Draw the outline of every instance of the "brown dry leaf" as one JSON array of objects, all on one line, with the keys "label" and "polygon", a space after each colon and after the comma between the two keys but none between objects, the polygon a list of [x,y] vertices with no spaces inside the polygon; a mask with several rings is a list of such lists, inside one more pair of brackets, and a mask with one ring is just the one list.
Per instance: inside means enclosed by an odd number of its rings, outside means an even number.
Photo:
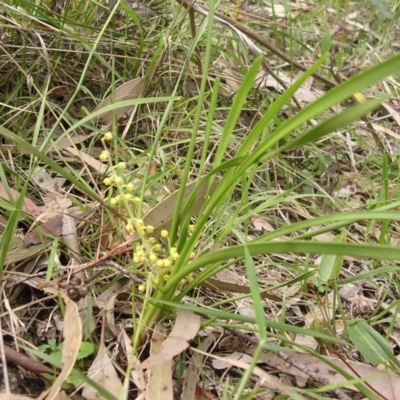
[{"label": "brown dry leaf", "polygon": [[[88,377],[100,385],[111,393],[117,398],[122,394],[123,387],[106,349],[104,342],[104,338],[102,336],[97,356],[96,357],[88,371]],[[96,389],[91,386],[84,384],[82,393],[82,397],[88,400],[100,400],[104,398],[98,393]]]},{"label": "brown dry leaf", "polygon": [[32,179],[35,184],[41,189],[45,192],[58,193],[58,188],[63,186],[66,180],[65,178],[57,177],[53,177],[47,172],[45,168],[41,167],[36,167],[32,175]]},{"label": "brown dry leaf", "polygon": [[150,369],[157,365],[164,363],[183,352],[189,345],[189,341],[193,339],[197,333],[200,327],[200,317],[189,311],[177,309],[177,318],[174,326],[170,334],[162,344],[160,350],[157,354],[152,355],[141,364],[138,368],[145,369]]},{"label": "brown dry leaf", "polygon": [[[20,262],[24,260],[27,260],[39,255],[39,254],[44,252],[48,246],[41,244],[31,246],[27,247],[21,239],[15,236],[12,240],[12,244],[8,250],[5,263],[7,264]],[[0,237],[1,239],[1,234]]]},{"label": "brown dry leaf", "polygon": [[58,150],[63,150],[68,148],[72,146],[72,145],[76,145],[81,143],[87,140],[93,136],[94,136],[95,132],[93,132],[86,135],[79,135],[75,132],[75,136],[72,137],[68,136],[56,141],[54,147],[57,147]]},{"label": "brown dry leaf", "polygon": [[[317,89],[313,90],[308,89],[306,85],[304,84],[296,91],[295,96],[297,100],[304,104],[308,104],[316,100],[320,94]],[[280,83],[270,75],[269,74],[266,78],[264,73],[260,73],[259,77],[257,79],[259,80],[261,88],[272,88],[281,93],[285,90]],[[295,80],[288,75],[281,71],[279,73],[279,77],[288,87],[292,85]]]},{"label": "brown dry leaf", "polygon": [[88,165],[90,167],[95,171],[102,174],[106,172],[107,168],[108,168],[106,164],[104,164],[93,157],[81,151],[80,151],[73,147],[68,147],[68,148],[64,150],[68,152],[72,155],[77,157],[84,165]]},{"label": "brown dry leaf", "polygon": [[[101,110],[101,109],[106,107],[113,103],[122,102],[122,101],[134,99],[139,97],[141,93],[144,79],[142,78],[135,78],[121,85],[115,89],[114,93],[106,97],[93,111]],[[100,118],[104,125],[102,128],[103,130],[107,129],[111,126],[113,122],[114,116],[119,119],[130,110],[134,106],[128,106],[117,109],[113,111],[108,111],[104,112]]]},{"label": "brown dry leaf", "polygon": [[[31,200],[30,199],[25,197],[23,201],[22,210],[22,211],[31,216],[36,217],[40,216],[42,213],[41,209]],[[0,198],[4,199],[5,201],[9,202],[10,200],[9,196],[3,184],[3,183],[0,182]],[[9,188],[10,192],[14,199],[15,200],[17,200],[20,194],[15,190],[11,188]]]},{"label": "brown dry leaf", "polygon": [[[24,241],[27,246],[41,243],[47,239],[50,239],[56,236],[63,234],[64,218],[64,214],[59,214],[49,219],[47,222],[46,222],[33,229],[33,230],[25,235]],[[89,211],[73,213],[72,217],[78,221],[82,220],[93,212],[93,210],[87,210]]]},{"label": "brown dry leaf", "polygon": [[[152,225],[155,229],[153,235],[154,237],[158,237],[163,229],[169,230],[171,224],[175,206],[179,190],[178,190],[163,200],[146,214],[143,219],[145,225]],[[192,212],[192,216],[196,216],[200,210],[204,202],[206,193],[208,188],[209,181],[207,179],[197,187],[194,205]],[[197,181],[194,181],[186,186],[182,202],[185,203],[185,202],[196,187]],[[133,241],[139,240],[139,236],[135,232],[132,237]],[[219,182],[215,181],[212,188],[215,189]]]},{"label": "brown dry leaf", "polygon": [[[279,390],[280,392],[289,396],[290,397],[294,392],[288,387],[283,385],[280,380],[258,367],[252,368],[252,374],[256,376],[260,379],[258,384],[261,386],[270,388],[275,390]],[[198,349],[193,348],[193,351],[202,354],[206,355],[216,360],[225,361],[231,365],[242,369],[247,370],[251,368],[251,362],[247,363],[240,360],[227,357],[221,357],[214,354],[209,354],[205,353]]]},{"label": "brown dry leaf", "polygon": [[[78,309],[77,304],[69,298],[67,294],[62,291],[60,291],[66,306],[65,313],[63,335],[64,339],[62,355],[62,369],[52,386],[51,390],[46,399],[47,400],[54,400],[60,392],[62,385],[68,377],[74,366],[82,341],[82,325]],[[43,394],[39,397],[43,399]]]},{"label": "brown dry leaf", "polygon": [[[400,390],[400,376],[382,371],[377,368],[364,364],[357,363],[350,360],[346,361],[347,365],[339,359],[330,356],[326,358],[353,376],[354,376],[354,371],[358,373],[360,377],[368,377],[367,382],[375,391],[388,400],[397,400],[396,395]],[[285,352],[289,357],[299,364],[305,366],[312,372],[321,377],[328,379],[331,384],[337,384],[344,383],[343,386],[354,390],[358,390],[353,386],[345,384],[346,379],[322,361],[306,353]],[[262,353],[259,361],[268,364],[271,368],[280,370],[285,373],[298,377],[310,378],[305,373],[290,365],[284,360],[271,353]],[[245,353],[253,356],[254,348],[246,347]],[[243,350],[244,346],[240,348]]]},{"label": "brown dry leaf", "polygon": [[119,333],[115,325],[114,317],[115,299],[119,294],[124,292],[130,288],[132,284],[130,278],[122,278],[117,282],[102,293],[98,296],[96,302],[99,308],[105,310],[105,317],[107,326],[116,338],[119,334]]},{"label": "brown dry leaf", "polygon": [[[172,364],[172,357],[163,362],[153,366],[148,370],[149,375],[146,393],[146,400],[173,400]],[[156,325],[151,340],[151,344],[150,357],[157,357],[158,354],[163,351],[163,345],[165,337],[165,329],[160,325]]]}]

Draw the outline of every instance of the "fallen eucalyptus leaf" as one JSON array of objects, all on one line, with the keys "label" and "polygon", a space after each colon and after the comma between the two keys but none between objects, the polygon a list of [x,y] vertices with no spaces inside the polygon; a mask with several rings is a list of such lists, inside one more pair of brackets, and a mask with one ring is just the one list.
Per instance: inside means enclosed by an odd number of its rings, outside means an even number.
[{"label": "fallen eucalyptus leaf", "polygon": [[[128,100],[135,99],[139,97],[142,90],[143,83],[144,79],[140,77],[124,83],[116,88],[114,92],[105,98],[93,111],[104,109],[111,104]],[[104,114],[100,118],[104,125],[102,128],[104,130],[108,129],[112,124],[115,115],[117,120],[119,119],[130,110],[134,106],[127,106],[111,111],[105,110]]]}]

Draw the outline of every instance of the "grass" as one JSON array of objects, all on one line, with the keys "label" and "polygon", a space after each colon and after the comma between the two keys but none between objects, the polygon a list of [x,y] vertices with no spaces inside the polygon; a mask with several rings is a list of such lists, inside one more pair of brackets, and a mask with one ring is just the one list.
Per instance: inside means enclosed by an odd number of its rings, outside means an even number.
[{"label": "grass", "polygon": [[[162,377],[170,399],[173,381],[181,383],[185,399],[193,398],[196,387],[207,395],[229,399],[255,398],[273,389],[279,398],[349,398],[349,382],[367,398],[390,398],[391,393],[378,382],[363,376],[377,374],[380,363],[391,376],[394,393],[399,371],[397,356],[398,238],[398,156],[395,111],[400,57],[394,55],[399,5],[389,3],[318,2],[313,9],[301,9],[296,2],[262,8],[270,18],[251,7],[264,5],[202,4],[188,10],[186,1],[158,1],[134,10],[121,0],[110,6],[93,2],[40,3],[8,0],[2,3],[0,73],[7,78],[0,85],[2,211],[6,224],[1,240],[0,264],[4,283],[1,352],[8,360],[15,347],[62,372],[44,375],[39,372],[37,395],[52,385],[51,397],[66,380],[70,394],[76,389],[87,399],[94,387],[106,398],[155,398]],[[41,259],[36,251],[22,259],[10,255],[16,236],[24,239],[52,210],[58,224],[68,224],[60,215],[73,215],[73,227],[39,231]],[[302,386],[293,381],[286,385],[260,367],[266,350],[284,359],[289,349],[289,361],[315,381]],[[246,39],[235,26],[238,20],[284,53],[284,59],[270,51],[264,61],[256,34]],[[232,368],[215,366],[224,349],[231,355],[237,350],[253,358],[245,362],[224,359]],[[14,368],[3,359],[5,390],[13,392],[10,382]],[[363,372],[345,367],[356,360],[371,368]],[[136,78],[134,93],[124,93],[120,86]],[[124,349],[113,354],[103,352],[106,342]],[[328,365],[344,378],[339,382],[323,369]],[[157,357],[157,334],[166,339]],[[55,316],[65,324],[49,330]],[[46,178],[37,179],[39,166],[47,172]],[[141,377],[140,361],[151,374]],[[110,372],[94,375],[94,365]],[[74,347],[60,353],[62,341]],[[93,351],[77,354],[93,343]],[[294,61],[300,62],[305,72],[298,71]],[[221,375],[230,378],[221,386]],[[91,215],[78,214],[92,208]],[[38,335],[44,321],[47,327]]]}]

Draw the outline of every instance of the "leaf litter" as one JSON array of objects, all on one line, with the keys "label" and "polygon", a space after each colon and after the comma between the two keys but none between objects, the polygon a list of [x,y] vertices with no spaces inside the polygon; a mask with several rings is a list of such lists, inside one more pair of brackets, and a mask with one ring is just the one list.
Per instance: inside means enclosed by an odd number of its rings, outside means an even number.
[{"label": "leaf litter", "polygon": [[[151,383],[155,383],[155,387],[160,388],[167,380],[168,395],[171,395],[172,368],[175,364],[171,361],[177,356],[189,349],[189,343],[198,334],[200,318],[195,321],[191,320],[192,314],[187,321],[192,321],[194,329],[190,329],[186,332],[187,326],[182,322],[189,314],[180,319],[178,311],[178,317],[172,332],[166,331],[162,325],[156,327],[152,339],[154,343],[150,352],[150,357],[140,364],[139,359],[134,362],[132,375],[136,374],[136,386],[145,393],[148,399],[158,398],[161,392],[156,390],[152,392],[148,390],[152,387]],[[129,280],[122,280],[112,285],[96,298],[98,308],[105,313],[105,320],[102,327],[107,327],[116,337],[121,325],[117,311],[123,310],[118,297],[128,291],[130,284]],[[113,95],[108,96],[94,111],[105,109],[115,101],[131,100],[137,98],[142,90],[143,78],[136,78],[116,88]],[[169,226],[177,196],[175,192],[171,197],[157,205],[147,214],[147,223],[153,223],[157,228],[157,233]],[[26,244],[33,244],[23,250],[28,250],[29,255],[22,255],[20,240],[11,257],[7,259],[9,263],[16,263],[33,258],[40,253],[33,252],[37,249],[42,253],[49,249],[50,242],[46,243],[46,232],[41,232],[31,237],[27,236]],[[115,383],[115,389],[109,389],[115,396],[121,387],[120,378],[112,365],[112,361],[107,350],[103,337],[100,341],[99,353],[92,365],[96,364],[100,371],[110,367],[111,374],[100,372],[101,378],[99,382],[102,386],[107,386],[107,376],[112,376],[111,382]],[[224,294],[235,293],[249,294],[249,290],[246,284],[219,280],[211,278],[208,283],[207,289],[216,292],[216,287]],[[329,379],[330,383],[335,383],[331,378],[332,370],[323,370],[324,364],[315,358],[305,354],[291,353],[292,357],[303,365],[311,364],[314,368],[322,371],[322,375]],[[105,169],[83,150],[73,150],[71,146],[67,151],[76,156],[76,161],[99,173],[103,173]],[[186,374],[188,384],[184,381],[184,394],[196,399],[196,382],[198,381],[201,368],[194,368]],[[64,226],[63,218],[54,221],[55,228],[48,229],[51,238],[71,235],[75,236],[75,232]],[[101,118],[104,124],[103,129],[109,128],[115,119],[121,120],[124,114],[128,112],[130,107],[111,112],[105,111]],[[28,215],[38,218],[43,214],[43,208],[37,209],[34,202],[25,197],[23,209]],[[79,320],[75,308],[71,312],[70,301],[67,296],[65,300],[67,311],[64,317],[64,327]],[[319,96],[320,92],[313,86],[303,87],[304,92],[300,92],[299,101],[307,103],[313,95]],[[199,363],[201,358],[207,362],[208,357],[212,357],[211,352],[207,353],[209,346],[200,347],[196,359],[195,354],[196,350],[191,349],[192,359]],[[76,356],[63,355],[64,366],[60,375],[64,380],[75,360]],[[299,376],[299,371],[288,369],[286,364],[278,367],[272,360],[266,357],[260,361],[266,362],[271,367],[275,367],[285,373],[292,373]],[[257,369],[254,373],[264,382],[269,382],[274,388],[281,387],[280,383],[272,378],[272,382],[264,371]],[[372,367],[366,370],[361,369],[360,365],[352,367],[362,376],[375,374],[380,371]],[[361,191],[359,187],[354,191],[338,190],[336,193],[338,197],[354,196]],[[388,398],[392,398],[387,383],[383,378],[384,383],[376,389]],[[357,15],[350,15],[347,20],[349,29],[353,29],[355,33],[361,26],[350,21],[356,19]],[[283,87],[270,79],[267,86],[268,90],[281,91]],[[270,232],[275,228],[266,220],[260,224],[259,229]],[[54,397],[59,389],[61,378],[54,381],[50,394]],[[249,368],[249,361],[242,361],[241,363],[231,362],[232,366],[241,368],[245,370]],[[144,365],[150,373],[147,390],[143,382],[145,378],[142,369]],[[72,349],[72,353],[76,352],[76,345],[70,336],[66,336],[65,341]],[[392,390],[397,390],[397,376],[389,375],[388,379],[392,385]],[[282,299],[281,295],[273,297],[267,295],[263,297],[268,301],[280,303]],[[130,339],[123,329],[125,348],[129,349]],[[203,201],[202,187],[196,200],[196,208]],[[39,288],[38,282],[44,278],[32,278],[32,287]],[[213,343],[217,340],[211,335],[204,339],[203,343]],[[229,94],[234,93],[236,83],[227,81],[230,90]],[[324,319],[316,313],[312,317],[314,322]],[[283,75],[283,79],[288,85],[292,81],[289,76]],[[280,6],[279,15],[286,15],[286,11]],[[81,135],[83,141],[89,139],[92,135]],[[68,137],[66,142],[60,143],[60,149],[68,145]],[[69,207],[61,207],[62,212],[68,212]],[[288,260],[292,256],[287,256],[283,261],[290,262],[294,260]],[[89,394],[97,399],[98,394]],[[182,326],[174,332],[176,325]],[[13,196],[18,195],[17,191],[13,191]],[[340,171],[344,176],[348,171]],[[246,308],[252,305],[246,302]],[[75,322],[74,330],[79,323]],[[396,138],[394,129],[392,136]],[[5,195],[4,200],[10,201]],[[354,305],[354,298],[350,300]],[[86,238],[81,238],[83,243]],[[348,177],[352,181],[352,175]],[[6,192],[2,186],[2,192]],[[243,304],[237,300],[237,304]],[[169,350],[174,347],[174,351]],[[335,358],[335,362],[340,363]],[[94,372],[94,367],[90,372]],[[226,66],[223,62],[222,67]],[[88,222],[83,220],[84,224]]]}]

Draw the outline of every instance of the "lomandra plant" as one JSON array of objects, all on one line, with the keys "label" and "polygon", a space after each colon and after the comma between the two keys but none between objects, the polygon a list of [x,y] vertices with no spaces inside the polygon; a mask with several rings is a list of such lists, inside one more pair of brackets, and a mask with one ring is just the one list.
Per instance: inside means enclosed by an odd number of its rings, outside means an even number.
[{"label": "lomandra plant", "polygon": [[[224,156],[228,144],[234,133],[234,127],[246,101],[246,96],[253,87],[260,68],[261,58],[257,59],[249,69],[238,92],[219,142],[218,151],[210,171],[198,180],[198,185],[207,184],[210,188],[193,228],[188,230],[195,193],[182,205],[178,199],[168,240],[177,250],[179,256],[161,290],[156,290],[152,297],[152,304],[144,318],[146,327],[159,317],[161,310],[158,306],[158,301],[179,302],[183,296],[197,285],[215,273],[218,268],[226,262],[243,260],[247,251],[252,255],[283,252],[351,255],[361,257],[385,258],[399,260],[400,250],[397,247],[342,243],[327,243],[313,242],[309,239],[322,233],[340,228],[355,221],[364,219],[377,220],[392,220],[400,217],[400,213],[392,211],[398,207],[398,203],[391,204],[374,211],[335,214],[293,224],[262,235],[246,243],[221,249],[211,250],[192,261],[192,255],[196,250],[209,222],[220,223],[224,208],[232,201],[232,196],[239,187],[242,198],[248,198],[249,182],[257,170],[267,164],[271,158],[285,151],[294,149],[309,143],[315,143],[324,136],[344,127],[376,108],[384,98],[375,99],[351,107],[327,119],[295,138],[291,137],[292,133],[330,107],[347,99],[355,93],[398,71],[400,57],[396,56],[356,76],[332,90],[283,123],[266,138],[262,138],[265,130],[296,91],[327,58],[323,56],[270,106],[267,112],[250,132],[234,156],[227,160]],[[180,281],[194,272],[196,278],[183,290],[178,290]],[[226,236],[237,223],[237,214],[232,219],[224,222],[225,227],[222,231]],[[187,175],[182,178],[181,192],[183,197]],[[304,234],[304,230],[311,227],[320,227],[311,233]],[[287,235],[297,236],[297,240],[287,240]],[[213,88],[213,93],[218,93],[218,81]],[[187,157],[190,166],[192,146]],[[218,240],[222,243],[225,237],[219,236]],[[285,236],[285,241],[276,241]],[[204,145],[204,153],[208,151]],[[195,141],[196,135],[191,139]]]}]

